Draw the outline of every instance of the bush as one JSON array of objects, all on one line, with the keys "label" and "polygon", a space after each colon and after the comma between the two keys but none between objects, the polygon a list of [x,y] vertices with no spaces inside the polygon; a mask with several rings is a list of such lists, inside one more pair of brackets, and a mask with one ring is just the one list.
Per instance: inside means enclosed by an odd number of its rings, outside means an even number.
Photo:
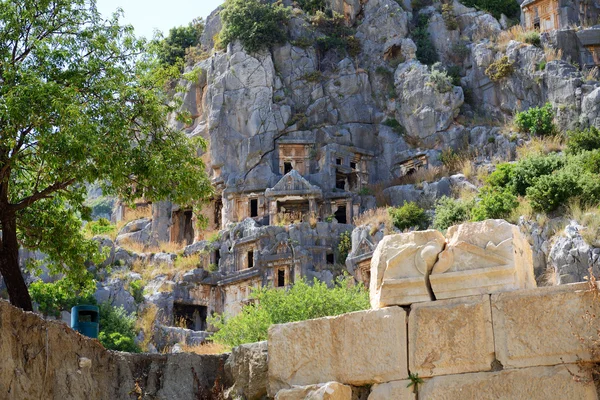
[{"label": "bush", "polygon": [[527,196],[530,201],[532,208],[537,211],[550,212],[565,204],[570,197],[578,195],[578,189],[574,178],[564,171],[555,174],[542,176],[535,180],[534,184],[527,189]]},{"label": "bush", "polygon": [[393,129],[397,134],[401,136],[407,133],[405,129],[400,123],[400,122],[395,119],[391,118],[392,119],[388,118],[383,123],[383,125],[387,126]]},{"label": "bush", "polygon": [[318,11],[325,11],[325,7],[326,5],[324,0],[298,0],[298,4],[302,10],[303,10],[308,13],[313,14]]},{"label": "bush", "polygon": [[509,163],[505,163],[497,165],[496,170],[489,175],[486,179],[486,184],[494,188],[505,188],[510,187],[513,181],[515,173],[514,172],[517,165]]},{"label": "bush", "polygon": [[441,69],[441,63],[438,62],[433,65],[430,72],[429,76],[429,80],[428,84],[434,87],[437,92],[442,93],[446,93],[452,91],[453,88],[452,79],[447,72]]},{"label": "bush", "polygon": [[256,52],[271,45],[284,43],[287,38],[285,27],[289,19],[289,9],[278,5],[264,4],[258,0],[227,0],[220,15],[223,22],[223,27],[219,37],[224,46],[236,40],[240,40],[244,48],[250,52]]},{"label": "bush", "polygon": [[582,152],[586,150],[591,150],[600,149],[600,130],[594,127],[592,127],[584,130],[570,131],[567,134],[568,138],[567,145],[567,153],[572,154],[577,154]]},{"label": "bush", "polygon": [[510,76],[513,72],[513,64],[509,60],[507,56],[505,56],[491,63],[485,71],[485,74],[493,81],[499,81],[504,78]]},{"label": "bush", "polygon": [[101,235],[109,235],[115,232],[117,228],[116,226],[111,224],[106,218],[101,218],[96,221],[91,221],[84,226],[84,231],[88,233],[92,236]]},{"label": "bush", "polygon": [[519,17],[520,13],[520,8],[518,3],[514,0],[460,0],[463,4],[469,7],[476,7],[492,14],[496,19],[500,19],[502,14],[504,14],[510,18],[515,18]]},{"label": "bush", "polygon": [[254,289],[252,296],[255,300],[254,304],[243,306],[241,313],[234,317],[226,319],[219,316],[209,319],[209,323],[219,329],[211,338],[216,342],[230,346],[237,346],[241,344],[266,340],[268,328],[273,324],[279,324],[341,314],[370,308],[368,291],[361,285],[355,285],[352,278],[346,277],[337,279],[333,288],[328,288],[326,284],[315,279],[311,286],[303,280],[295,283],[288,291],[271,288]]},{"label": "bush", "polygon": [[204,21],[200,18],[185,26],[175,27],[170,30],[168,36],[161,40],[158,47],[158,56],[161,63],[168,65],[175,65],[177,62],[185,57],[187,49],[197,45],[204,29]]},{"label": "bush", "polygon": [[537,31],[529,31],[525,33],[524,32],[523,38],[524,42],[533,45],[537,47],[541,47],[541,37],[539,32]]},{"label": "bush", "polygon": [[417,25],[414,31],[413,37],[414,41],[417,46],[416,57],[423,64],[432,65],[438,61],[438,55],[432,42],[428,30],[429,18],[427,15],[419,14]]},{"label": "bush", "polygon": [[505,219],[509,217],[512,210],[518,206],[518,202],[517,197],[508,190],[496,189],[488,187],[483,187],[480,193],[480,200],[472,210],[472,219],[475,221],[482,221],[488,219]]},{"label": "bush", "polygon": [[90,279],[83,280],[83,283],[77,283],[66,277],[55,282],[49,283],[45,283],[41,280],[33,282],[29,286],[29,290],[32,300],[38,304],[41,313],[59,318],[61,311],[70,311],[73,306],[84,304],[96,304],[96,300],[93,296],[96,289],[96,284],[94,280]]},{"label": "bush", "polygon": [[113,350],[131,352],[140,352],[139,348],[134,341],[136,335],[135,328],[135,318],[134,314],[127,314],[123,307],[114,307],[108,303],[100,304],[100,329],[99,340],[106,349]]},{"label": "bush", "polygon": [[554,113],[551,104],[548,103],[542,107],[533,107],[516,115],[515,122],[519,131],[523,133],[529,133],[533,135],[540,136],[550,135],[556,133],[556,128],[553,122],[554,118]]},{"label": "bush", "polygon": [[339,243],[337,247],[337,259],[339,263],[344,264],[347,257],[352,248],[351,236],[351,232],[348,231],[341,233],[339,239]]},{"label": "bush", "polygon": [[144,290],[144,281],[140,279],[136,280],[134,280],[129,283],[129,291],[132,296],[136,302],[136,303],[141,304],[144,300],[143,292]]},{"label": "bush", "polygon": [[449,227],[470,220],[471,216],[471,210],[474,205],[474,201],[464,201],[460,199],[455,199],[444,196],[436,202],[435,215],[433,222],[433,228],[440,230],[445,230]]},{"label": "bush", "polygon": [[395,227],[401,230],[417,227],[421,229],[425,229],[429,223],[429,219],[424,209],[421,208],[413,202],[408,202],[401,207],[389,208],[388,211]]},{"label": "bush", "polygon": [[560,169],[565,165],[565,158],[555,154],[529,157],[520,161],[513,167],[512,174],[512,181],[509,189],[515,194],[524,196],[528,187],[532,186],[535,180],[542,176],[551,174]]},{"label": "bush", "polygon": [[334,12],[332,16],[328,17],[325,13],[318,11],[311,19],[312,24],[316,26],[323,35],[317,38],[316,44],[318,49],[321,53],[325,53],[330,50],[336,50],[347,54],[352,57],[357,56],[361,50],[361,42],[354,36],[354,32],[350,27],[346,26],[344,17],[340,14]]},{"label": "bush", "polygon": [[454,13],[454,8],[452,3],[442,4],[442,16],[444,20],[447,29],[451,31],[458,29],[459,25],[456,17]]}]

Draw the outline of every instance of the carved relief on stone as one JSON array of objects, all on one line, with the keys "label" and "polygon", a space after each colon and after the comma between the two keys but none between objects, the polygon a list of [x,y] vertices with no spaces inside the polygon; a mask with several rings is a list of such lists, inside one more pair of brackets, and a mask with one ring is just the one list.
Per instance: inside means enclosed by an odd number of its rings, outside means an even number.
[{"label": "carved relief on stone", "polygon": [[372,307],[376,309],[392,305],[408,305],[416,302],[429,301],[433,300],[427,282],[427,277],[437,260],[438,254],[443,250],[445,243],[445,238],[439,231],[429,230],[427,231],[415,232],[386,236],[378,245],[371,262],[370,298]]},{"label": "carved relief on stone", "polygon": [[447,231],[448,243],[445,250],[439,255],[439,259],[432,270],[430,278],[431,287],[437,299],[442,299],[530,288],[536,287],[533,269],[532,252],[529,244],[517,227],[503,220],[488,220],[481,222],[464,224],[452,227]]}]

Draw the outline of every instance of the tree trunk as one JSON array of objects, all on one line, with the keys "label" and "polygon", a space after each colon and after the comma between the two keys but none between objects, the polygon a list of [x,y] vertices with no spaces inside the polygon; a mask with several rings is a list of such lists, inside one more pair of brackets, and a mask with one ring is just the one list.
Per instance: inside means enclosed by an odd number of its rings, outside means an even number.
[{"label": "tree trunk", "polygon": [[11,304],[21,308],[26,311],[33,311],[32,302],[19,265],[19,259],[18,255],[19,247],[16,230],[16,217],[14,214],[4,213],[4,215],[0,215],[0,229],[2,233],[0,244],[0,273],[1,273],[7,288]]}]

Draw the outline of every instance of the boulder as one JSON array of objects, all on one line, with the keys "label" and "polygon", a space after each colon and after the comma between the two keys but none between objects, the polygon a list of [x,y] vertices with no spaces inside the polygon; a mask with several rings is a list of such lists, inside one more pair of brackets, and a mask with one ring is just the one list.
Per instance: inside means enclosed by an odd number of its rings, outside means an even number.
[{"label": "boulder", "polygon": [[564,229],[564,236],[560,236],[554,241],[550,251],[548,260],[550,265],[554,270],[556,274],[557,284],[564,284],[578,282],[583,282],[585,277],[589,276],[589,268],[592,267],[594,276],[598,276],[600,272],[600,248],[596,248],[587,244],[580,233],[586,229],[575,222],[575,221],[571,221],[569,225]]},{"label": "boulder", "polygon": [[448,241],[444,251],[440,253],[437,261],[430,275],[431,288],[437,299],[442,299],[536,287],[532,258],[531,247],[517,226],[510,224],[503,220],[488,220],[481,222],[467,223],[449,228],[447,234]]},{"label": "boulder", "polygon": [[267,373],[268,369],[267,356],[267,341],[241,345],[233,349],[225,367],[231,374],[234,384],[228,391],[229,396],[244,398],[250,400],[257,400],[262,398],[267,395],[267,388],[268,378]]}]

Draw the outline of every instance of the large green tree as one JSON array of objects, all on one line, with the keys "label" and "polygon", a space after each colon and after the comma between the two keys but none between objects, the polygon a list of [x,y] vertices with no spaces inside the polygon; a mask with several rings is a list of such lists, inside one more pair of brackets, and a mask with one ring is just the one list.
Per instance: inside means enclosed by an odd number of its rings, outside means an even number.
[{"label": "large green tree", "polygon": [[19,246],[38,249],[47,254],[51,272],[64,273],[75,282],[87,279],[85,261],[98,255],[97,245],[84,239],[81,233],[81,219],[90,216],[84,204],[86,182],[104,182],[104,191],[127,200],[142,196],[158,200],[168,198],[182,205],[209,197],[212,189],[197,151],[204,143],[188,139],[185,134],[167,125],[167,114],[177,112],[178,106],[168,95],[168,83],[179,74],[179,66],[162,67],[146,42],[135,39],[131,27],[119,26],[118,14],[106,21],[98,14],[94,0],[0,0],[0,230],[0,269],[12,304],[31,311],[32,304],[18,261]]}]

